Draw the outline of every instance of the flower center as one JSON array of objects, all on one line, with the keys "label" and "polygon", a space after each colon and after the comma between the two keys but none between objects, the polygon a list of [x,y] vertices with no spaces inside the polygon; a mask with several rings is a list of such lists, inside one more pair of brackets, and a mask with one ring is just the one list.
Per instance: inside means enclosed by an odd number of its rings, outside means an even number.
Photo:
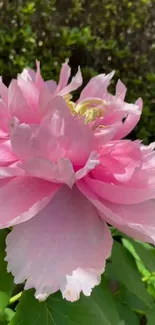
[{"label": "flower center", "polygon": [[98,118],[103,117],[104,113],[104,108],[105,102],[101,99],[96,98],[92,99],[83,100],[83,101],[77,104],[72,101],[71,102],[72,96],[73,95],[67,94],[69,95],[65,95],[64,98],[73,115],[78,115],[78,114],[85,117],[85,122],[86,124],[90,123]]}]

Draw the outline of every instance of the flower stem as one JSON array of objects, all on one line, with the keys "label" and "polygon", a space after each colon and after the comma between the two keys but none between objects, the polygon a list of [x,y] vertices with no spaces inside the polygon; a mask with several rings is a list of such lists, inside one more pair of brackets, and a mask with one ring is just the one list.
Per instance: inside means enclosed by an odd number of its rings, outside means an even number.
[{"label": "flower stem", "polygon": [[19,293],[15,295],[16,296],[11,297],[9,301],[9,305],[13,304],[14,303],[19,300],[22,294],[22,292]]}]

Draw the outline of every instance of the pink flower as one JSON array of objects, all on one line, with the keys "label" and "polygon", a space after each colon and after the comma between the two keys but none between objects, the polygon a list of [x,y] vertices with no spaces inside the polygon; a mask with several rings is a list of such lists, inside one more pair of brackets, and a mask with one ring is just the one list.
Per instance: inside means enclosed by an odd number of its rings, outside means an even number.
[{"label": "pink flower", "polygon": [[34,287],[36,291],[35,296],[40,300],[46,299],[48,295],[60,289],[63,295],[67,300],[74,301],[78,299],[81,291],[88,296],[94,286],[100,283],[101,275],[104,271],[105,263],[111,252],[112,244],[112,238],[106,222],[113,225],[125,233],[138,239],[155,243],[155,203],[153,199],[155,195],[155,161],[154,144],[147,146],[142,145],[140,141],[121,140],[135,125],[139,119],[142,107],[140,98],[135,105],[125,103],[124,98],[126,90],[124,85],[119,81],[116,87],[116,96],[110,95],[107,90],[112,75],[100,75],[92,79],[81,93],[79,100],[75,104],[71,99],[70,92],[78,87],[82,81],[80,70],[68,86],[67,84],[70,73],[69,65],[65,63],[62,68],[58,85],[54,81],[44,82],[37,63],[37,73],[26,69],[17,79],[12,81],[8,89],[1,82],[0,87],[1,96],[0,107],[0,202],[1,209],[0,220],[0,228],[13,226],[12,230],[7,237],[6,258],[8,269],[15,276],[15,283],[21,283],[26,280],[25,289]]}]

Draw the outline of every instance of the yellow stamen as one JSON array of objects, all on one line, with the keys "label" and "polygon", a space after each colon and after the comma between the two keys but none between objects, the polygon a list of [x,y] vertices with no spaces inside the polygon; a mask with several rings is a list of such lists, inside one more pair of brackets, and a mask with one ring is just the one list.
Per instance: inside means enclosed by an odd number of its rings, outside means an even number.
[{"label": "yellow stamen", "polygon": [[85,116],[85,120],[86,124],[87,124],[97,119],[98,118],[103,117],[103,109],[99,108],[91,108],[87,110],[84,115]]},{"label": "yellow stamen", "polygon": [[68,95],[65,95],[64,98],[73,115],[80,115],[85,117],[85,123],[87,124],[97,119],[98,118],[103,117],[104,113],[104,108],[105,102],[101,99],[95,98],[97,99],[90,99],[83,101],[80,103],[76,105],[72,100],[71,102],[72,97],[69,93]]},{"label": "yellow stamen", "polygon": [[106,104],[105,103],[102,99],[96,98],[93,99],[83,100],[81,103],[77,104],[76,109],[77,112],[83,115],[87,110],[88,109],[97,107],[104,108],[102,107]]},{"label": "yellow stamen", "polygon": [[72,99],[72,95],[70,94],[66,94],[62,97],[64,98],[66,102],[70,101]]},{"label": "yellow stamen", "polygon": [[68,106],[69,107],[72,114],[75,115],[77,114],[75,109],[76,105],[72,100],[71,102],[72,96],[71,94],[66,94],[65,96],[64,94],[64,98]]},{"label": "yellow stamen", "polygon": [[77,112],[81,115],[85,117],[85,123],[87,124],[97,119],[98,118],[103,117],[104,113],[104,108],[105,102],[101,99],[96,98],[94,99],[89,99],[84,101],[80,103],[76,106],[76,112]]}]

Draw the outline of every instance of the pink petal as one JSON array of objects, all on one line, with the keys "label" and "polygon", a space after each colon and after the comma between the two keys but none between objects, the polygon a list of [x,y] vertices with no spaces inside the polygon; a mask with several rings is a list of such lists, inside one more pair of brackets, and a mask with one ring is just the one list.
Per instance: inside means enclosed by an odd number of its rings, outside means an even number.
[{"label": "pink petal", "polygon": [[127,103],[123,101],[118,98],[116,98],[116,99],[110,102],[105,105],[105,110],[103,123],[107,126],[108,125],[114,124],[116,122],[121,120],[122,118],[127,116],[127,114],[137,115],[139,117],[141,113],[140,108],[139,110],[139,105]]},{"label": "pink petal", "polygon": [[[52,101],[53,111],[51,109],[51,116],[49,116],[50,127],[52,132],[53,137],[58,140],[59,146],[64,150],[65,148],[66,155],[70,160],[73,164],[82,165],[86,162],[94,146],[94,136],[91,130],[88,126],[84,124],[83,120],[72,115],[67,105],[63,99],[59,96]],[[53,126],[51,129],[51,125]],[[47,119],[48,121],[48,116]]]},{"label": "pink petal", "polygon": [[75,181],[75,175],[71,162],[66,158],[61,158],[58,162],[58,163],[51,162],[45,159],[41,158],[32,158],[25,162],[21,166],[29,175],[37,177],[54,182],[59,183],[64,183],[68,185],[70,187],[72,187]]},{"label": "pink petal", "polygon": [[33,80],[33,79],[23,77],[23,74],[19,74],[18,77],[17,81],[18,85],[22,91],[22,93],[27,104],[31,109],[34,113],[36,109],[37,110],[39,98],[39,91]]},{"label": "pink petal", "polygon": [[100,197],[110,201],[111,202],[126,204],[133,204],[142,202],[155,197],[155,189],[146,187],[147,188],[143,188],[137,189],[139,188],[126,187],[119,185],[112,184],[97,180],[91,178],[91,177],[87,176],[85,179],[86,182],[93,191]]},{"label": "pink petal", "polygon": [[0,76],[0,96],[6,105],[8,104],[8,89],[4,84],[2,81],[2,79]]},{"label": "pink petal", "polygon": [[3,101],[0,101],[0,140],[3,140],[9,137],[9,124],[10,116],[8,111],[8,107],[5,105]]},{"label": "pink petal", "polygon": [[45,84],[47,88],[50,93],[50,94],[54,94],[55,90],[56,92],[57,85],[56,81],[52,80],[47,80],[49,81],[45,81]]},{"label": "pink petal", "polygon": [[[14,152],[20,160],[28,160],[34,158],[45,158],[52,161],[56,161],[61,158],[65,158],[65,149],[59,145],[56,135],[53,135],[54,131],[57,126],[54,120],[54,116],[50,115],[52,116],[46,116],[42,121],[40,125],[34,124],[29,125],[24,123],[19,124],[18,120],[15,120],[14,125],[11,136],[11,144]],[[51,122],[52,118],[53,116],[53,123]],[[52,124],[54,125],[52,129]]]},{"label": "pink petal", "polygon": [[68,275],[66,276],[67,284],[64,285],[61,289],[63,297],[64,298],[69,301],[74,302],[80,298],[80,291],[81,293],[82,291],[85,296],[90,296],[93,288],[95,287],[93,286],[99,285],[101,281],[101,273],[105,270],[85,269],[79,268],[74,271],[73,271],[72,275]]},{"label": "pink petal", "polygon": [[39,98],[38,107],[39,105],[39,111],[41,114],[41,116],[45,116],[48,112],[47,109],[49,109],[48,105],[52,99],[53,97],[53,93],[50,92],[48,88],[44,86],[40,89]]},{"label": "pink petal", "polygon": [[82,91],[79,99],[78,102],[86,98],[93,97],[105,98],[104,97],[104,95],[107,90],[107,86],[108,87],[113,76],[115,72],[113,71],[107,75],[103,74],[101,74],[92,78],[85,87]]},{"label": "pink petal", "polygon": [[59,95],[64,96],[66,94],[68,94],[73,91],[77,89],[81,86],[83,81],[80,68],[78,68],[78,71],[75,76],[74,76],[69,84],[59,92]]},{"label": "pink petal", "polygon": [[139,240],[149,242],[155,244],[155,219],[154,215],[155,207],[155,200],[148,200],[144,202],[137,204],[118,204],[107,201],[99,198],[83,180],[78,182],[78,187],[83,194],[91,201],[98,210],[101,216],[104,220],[129,236]]},{"label": "pink petal", "polygon": [[40,68],[40,62],[36,60],[37,70],[36,75],[35,82],[39,90],[40,89],[43,87],[44,87],[44,81],[41,75]]},{"label": "pink petal", "polygon": [[104,270],[106,258],[110,255],[112,244],[112,240],[110,232],[105,223],[100,219],[96,210],[92,205],[78,190],[75,185],[72,191],[64,185],[57,193],[54,198],[45,209],[40,212],[36,217],[22,224],[15,226],[13,230],[7,237],[7,250],[8,271],[11,271],[15,277],[15,283],[21,283],[26,280],[25,290],[32,287],[36,289],[35,295],[39,300],[43,300],[52,293],[60,289],[67,299],[72,301],[78,299],[81,289],[85,294],[89,295],[92,287],[99,283],[101,273]]},{"label": "pink petal", "polygon": [[5,141],[0,141],[0,166],[7,166],[14,162],[18,160],[17,156],[13,153],[11,146],[10,140],[3,140]]},{"label": "pink petal", "polygon": [[90,156],[85,166],[77,171],[76,174],[76,178],[77,180],[82,178],[86,175],[92,170],[100,163],[98,158],[99,156],[97,152],[92,152],[90,155]]},{"label": "pink petal", "polygon": [[119,129],[121,125],[121,124],[122,123],[118,122],[113,125],[100,127],[95,130],[94,133],[96,140],[96,146],[99,148],[106,143],[114,138],[115,135]]},{"label": "pink petal", "polygon": [[[128,116],[118,131],[114,137],[115,140],[123,138],[126,136],[134,129],[138,122],[140,118],[141,114],[137,115],[138,114],[133,115],[135,114],[129,114]],[[141,98],[139,98],[136,102],[135,105],[136,103],[137,107],[138,105],[141,113],[142,109],[143,103]]]},{"label": "pink petal", "polygon": [[19,76],[21,76],[26,82],[31,81],[35,82],[36,74],[37,73],[33,70],[29,68],[24,68],[22,72]]},{"label": "pink petal", "polygon": [[17,177],[11,179],[7,184],[0,188],[0,204],[1,208],[0,223],[0,228],[5,228],[22,222],[31,218],[36,215],[39,211],[43,209],[54,195],[59,187],[58,185],[42,180],[36,178],[28,177]]},{"label": "pink petal", "polygon": [[83,120],[81,120],[72,115],[65,101],[61,96],[56,96],[48,105],[47,109],[50,113],[44,118],[39,126],[35,125],[20,124],[16,123],[13,129],[11,139],[12,146],[13,150],[17,155],[21,159],[27,159],[31,158],[36,157],[46,158],[52,161],[57,161],[61,158],[67,157],[73,163],[75,163],[79,166],[85,164],[90,154],[93,149],[94,143],[94,137],[92,132],[90,128],[83,123]]},{"label": "pink petal", "polygon": [[31,108],[29,107],[24,98],[21,90],[18,85],[16,80],[12,80],[12,81],[9,87],[9,108],[11,116],[14,117],[14,116],[18,118],[22,124],[22,122],[28,122],[26,123],[32,122],[33,115],[32,117],[33,112]]},{"label": "pink petal", "polygon": [[34,135],[38,126],[37,125],[33,125],[25,124],[26,123],[19,124],[18,120],[15,120],[11,136],[11,144],[13,151],[17,156],[18,158],[22,160],[24,159],[28,159],[34,156],[35,156],[36,151],[37,151],[39,155],[39,151],[40,151],[37,144],[35,148],[35,143],[33,142],[31,146],[31,142],[33,141],[33,133]]},{"label": "pink petal", "polygon": [[141,144],[141,150],[147,154],[149,154],[151,151],[151,154],[153,149],[154,151],[155,147],[155,142],[153,142],[148,145]]},{"label": "pink petal", "polygon": [[117,84],[116,85],[116,96],[118,97],[123,101],[125,98],[126,93],[127,89],[125,85],[120,81],[122,80],[118,80]]},{"label": "pink petal", "polygon": [[25,174],[24,170],[23,170],[19,167],[12,167],[8,166],[10,167],[0,167],[0,179],[11,177],[18,176],[23,176]]},{"label": "pink petal", "polygon": [[[104,182],[104,175],[105,171],[109,172],[113,175],[115,179],[115,184],[117,179],[120,182],[125,182],[130,181],[132,175],[137,173],[138,169],[142,168],[143,161],[143,157],[140,148],[140,144],[136,141],[132,142],[128,140],[124,140],[122,141],[112,141],[105,145],[100,148],[100,162],[103,168],[102,169],[102,174],[101,176]],[[132,187],[133,186],[128,183],[127,185],[128,187]],[[106,152],[108,148],[109,152]],[[101,178],[98,179],[101,180]]]},{"label": "pink petal", "polygon": [[66,60],[66,62],[62,64],[62,68],[61,68],[59,81],[56,91],[57,94],[66,87],[70,76],[71,70],[68,64],[68,60]]}]

